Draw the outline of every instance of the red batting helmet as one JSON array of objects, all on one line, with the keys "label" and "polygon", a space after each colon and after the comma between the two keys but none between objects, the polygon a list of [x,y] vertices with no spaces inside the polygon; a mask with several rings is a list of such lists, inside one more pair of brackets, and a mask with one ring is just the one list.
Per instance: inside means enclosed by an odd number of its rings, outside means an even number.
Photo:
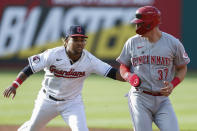
[{"label": "red batting helmet", "polygon": [[140,24],[141,25],[137,26],[136,33],[142,35],[151,30],[160,23],[161,14],[159,10],[155,7],[151,6],[146,6],[139,8],[136,12],[136,18],[134,18],[131,22],[136,24]]}]

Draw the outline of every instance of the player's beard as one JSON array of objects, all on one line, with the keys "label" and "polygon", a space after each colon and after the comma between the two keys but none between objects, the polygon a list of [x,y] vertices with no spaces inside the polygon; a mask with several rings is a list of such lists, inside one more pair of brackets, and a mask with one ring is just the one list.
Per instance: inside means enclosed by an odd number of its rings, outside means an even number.
[{"label": "player's beard", "polygon": [[73,55],[81,55],[83,51],[83,48],[81,47],[77,47],[73,49],[72,52]]},{"label": "player's beard", "polygon": [[79,46],[68,46],[66,47],[69,52],[73,55],[81,55],[83,51],[84,47],[85,46],[81,46],[77,45]]}]

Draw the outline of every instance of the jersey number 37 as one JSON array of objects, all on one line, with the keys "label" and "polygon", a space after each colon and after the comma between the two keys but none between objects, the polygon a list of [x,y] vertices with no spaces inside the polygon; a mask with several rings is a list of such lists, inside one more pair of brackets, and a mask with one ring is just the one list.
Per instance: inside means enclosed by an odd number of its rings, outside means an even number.
[{"label": "jersey number 37", "polygon": [[166,80],[166,79],[168,75],[168,68],[163,68],[165,69],[158,69],[158,71],[157,71],[159,76],[158,80]]}]

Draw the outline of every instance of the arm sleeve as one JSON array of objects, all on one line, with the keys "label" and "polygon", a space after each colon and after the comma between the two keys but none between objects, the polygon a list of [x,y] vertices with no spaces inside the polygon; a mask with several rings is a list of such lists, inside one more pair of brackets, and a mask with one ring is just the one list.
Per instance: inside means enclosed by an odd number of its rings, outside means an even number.
[{"label": "arm sleeve", "polygon": [[29,64],[31,68],[31,70],[34,72],[32,73],[39,72],[41,70],[42,70],[49,65],[49,52],[47,49],[46,51],[40,54],[32,56],[28,58]]},{"label": "arm sleeve", "polygon": [[116,73],[118,70],[114,68],[111,68],[107,75],[107,77],[111,78],[115,80],[116,80]]},{"label": "arm sleeve", "polygon": [[91,59],[92,65],[92,69],[93,67],[92,72],[102,76],[105,76],[105,78],[112,67],[108,64],[102,61],[95,57],[92,57],[92,61]]},{"label": "arm sleeve", "polygon": [[26,76],[30,77],[29,76],[33,74],[33,72],[30,66],[28,65],[20,72],[23,72]]},{"label": "arm sleeve", "polygon": [[177,44],[176,52],[174,60],[174,64],[177,65],[181,65],[188,64],[190,61],[190,59],[185,51],[185,50],[181,42],[179,40]]},{"label": "arm sleeve", "polygon": [[131,63],[130,61],[131,57],[131,43],[130,45],[131,40],[129,39],[125,44],[120,55],[120,56],[115,60],[121,64],[123,64],[129,67],[130,67]]}]

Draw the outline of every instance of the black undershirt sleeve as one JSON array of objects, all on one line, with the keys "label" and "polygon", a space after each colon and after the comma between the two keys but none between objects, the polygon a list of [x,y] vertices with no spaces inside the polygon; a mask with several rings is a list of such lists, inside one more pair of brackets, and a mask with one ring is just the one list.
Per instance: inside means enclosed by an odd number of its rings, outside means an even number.
[{"label": "black undershirt sleeve", "polygon": [[118,70],[114,68],[110,68],[112,69],[108,72],[107,77],[111,78],[115,80],[116,80],[116,73]]},{"label": "black undershirt sleeve", "polygon": [[28,65],[20,72],[23,72],[26,76],[30,77],[29,76],[33,74],[33,72],[30,66]]}]

